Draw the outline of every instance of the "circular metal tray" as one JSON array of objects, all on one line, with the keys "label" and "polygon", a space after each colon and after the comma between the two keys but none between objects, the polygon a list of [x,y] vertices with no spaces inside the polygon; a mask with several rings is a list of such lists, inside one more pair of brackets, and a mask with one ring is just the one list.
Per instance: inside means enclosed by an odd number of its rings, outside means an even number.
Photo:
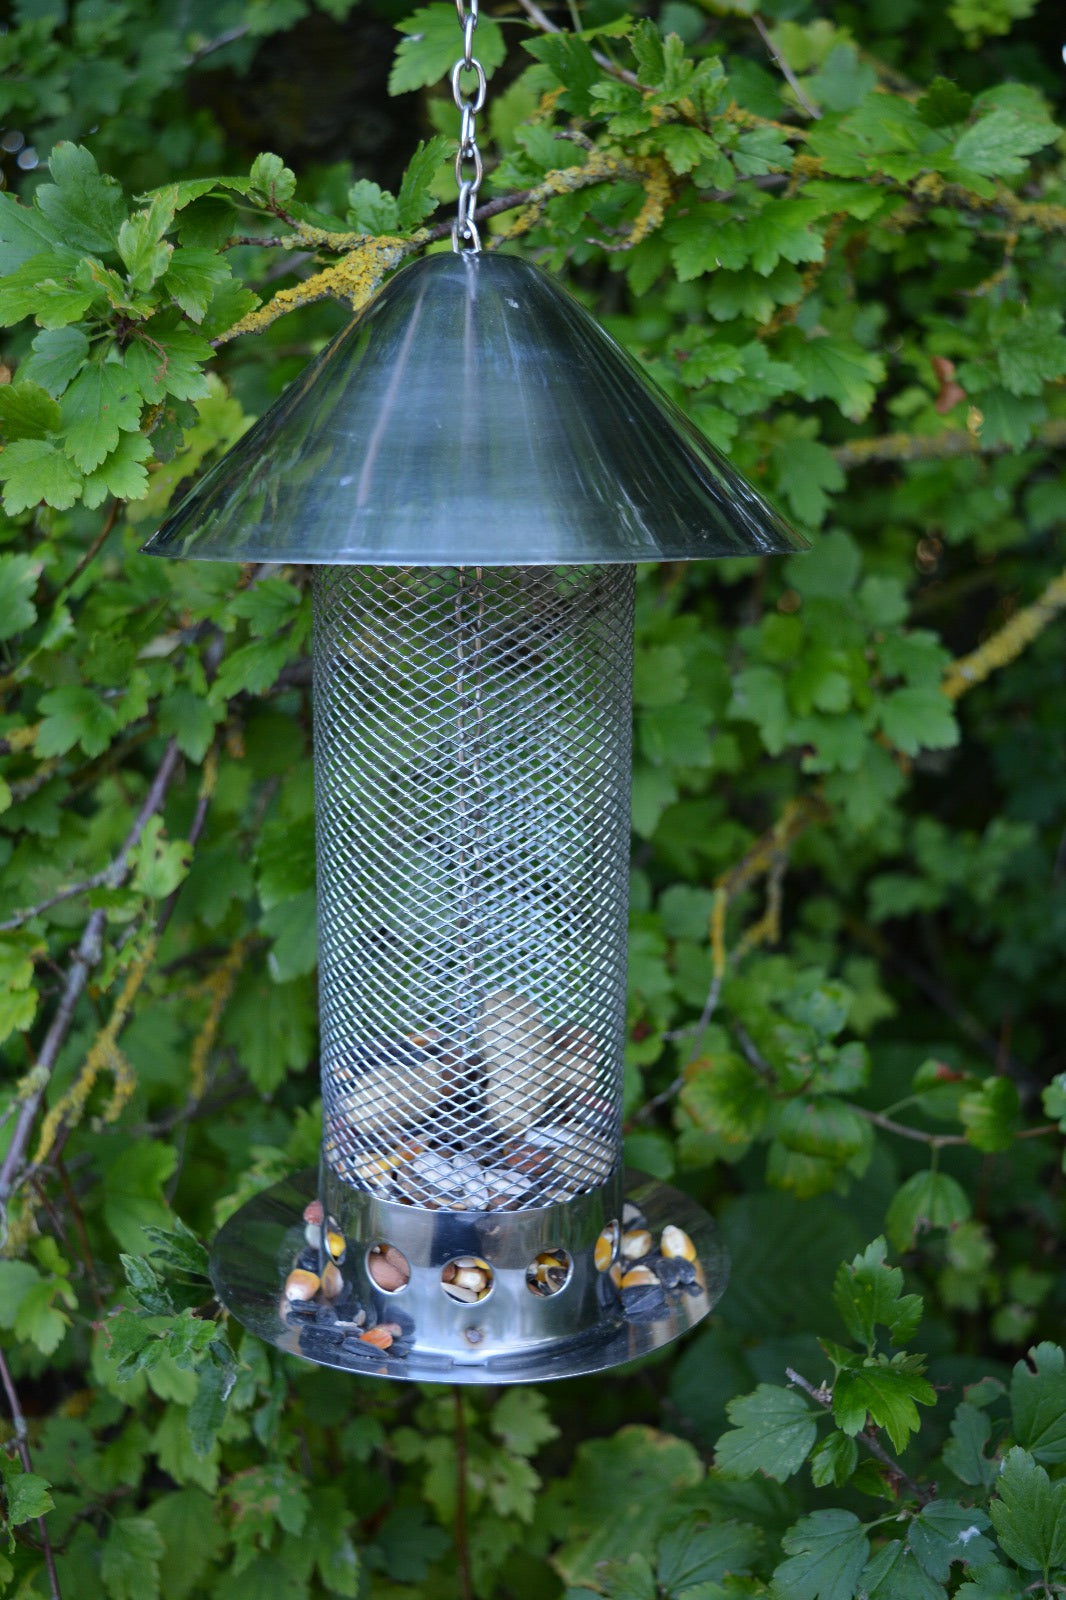
[{"label": "circular metal tray", "polygon": [[[404,1329],[400,1355],[340,1338],[333,1329],[285,1320],[284,1282],[305,1245],[304,1209],[318,1194],[318,1173],[307,1169],[251,1198],[221,1229],[211,1249],[210,1274],[220,1301],[246,1328],[265,1341],[316,1364],[362,1376],[426,1382],[482,1384],[536,1382],[591,1373],[633,1361],[671,1342],[705,1317],[724,1292],[729,1276],[729,1256],[709,1215],[687,1195],[634,1171],[624,1177],[624,1199],[639,1208],[653,1233],[671,1224],[684,1230],[694,1244],[704,1280],[697,1292],[672,1293],[664,1298],[661,1314],[626,1317],[616,1298],[603,1295],[582,1327],[560,1331],[560,1318],[551,1298],[538,1303],[545,1307],[545,1336],[531,1339],[525,1327],[521,1337],[510,1343],[506,1321],[490,1331],[483,1344],[459,1351],[419,1341],[420,1307],[425,1328],[440,1324],[440,1287],[418,1272],[403,1296],[379,1297],[367,1307],[370,1322],[396,1320]],[[409,1211],[412,1222],[434,1218],[449,1224],[461,1219],[475,1230],[482,1223],[496,1234],[536,1214],[483,1213],[471,1215]],[[468,1327],[471,1307],[454,1308]]]}]

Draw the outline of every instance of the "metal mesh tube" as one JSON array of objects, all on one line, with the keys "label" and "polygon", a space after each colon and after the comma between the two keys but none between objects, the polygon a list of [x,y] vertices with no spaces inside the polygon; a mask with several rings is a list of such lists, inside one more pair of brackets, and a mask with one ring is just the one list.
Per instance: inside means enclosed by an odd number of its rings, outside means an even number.
[{"label": "metal mesh tube", "polygon": [[328,567],[316,569],[314,667],[316,807],[325,1158],[345,1182],[386,1199],[451,1210],[526,1209],[565,1199],[600,1185],[618,1164],[625,990],[634,568],[622,565],[585,568],[407,569]]}]

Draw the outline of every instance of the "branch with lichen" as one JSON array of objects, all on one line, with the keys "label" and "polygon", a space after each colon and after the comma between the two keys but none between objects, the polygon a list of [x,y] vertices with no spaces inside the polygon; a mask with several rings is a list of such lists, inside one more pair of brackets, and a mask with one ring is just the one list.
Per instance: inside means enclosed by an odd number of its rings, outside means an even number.
[{"label": "branch with lichen", "polygon": [[949,699],[956,700],[996,671],[1016,659],[1040,635],[1050,622],[1066,610],[1066,571],[1054,579],[1035,602],[1019,611],[972,653],[957,659],[948,667],[941,689]]},{"label": "branch with lichen", "polygon": [[387,274],[427,241],[428,235],[422,230],[408,238],[385,235],[376,237],[359,234],[336,234],[307,227],[281,241],[284,248],[306,248],[310,242],[319,248],[347,250],[341,259],[297,284],[279,291],[267,304],[251,311],[212,343],[218,346],[242,334],[260,332],[284,315],[301,307],[331,298],[346,301],[353,311],[358,311],[369,301]]},{"label": "branch with lichen", "polygon": [[157,935],[153,932],[142,939],[129,967],[125,981],[106,1024],[92,1044],[77,1078],[49,1110],[42,1125],[32,1165],[38,1168],[49,1156],[61,1131],[76,1126],[83,1116],[88,1099],[101,1073],[107,1070],[113,1077],[113,1091],[102,1115],[104,1122],[114,1122],[131,1097],[135,1086],[135,1075],[129,1061],[118,1048],[118,1038],[128,1018],[133,1002],[152,966],[158,943]]},{"label": "branch with lichen", "polygon": [[[925,435],[900,432],[850,440],[833,447],[834,459],[846,470],[876,462],[917,462],[946,460],[960,457],[1016,453],[1019,446],[1000,440],[990,443],[983,441],[979,430],[947,429],[941,432]],[[1033,431],[1032,446],[1059,448],[1066,443],[1066,418],[1055,418],[1037,426]]]},{"label": "branch with lichen", "polygon": [[202,984],[201,989],[211,998],[208,1013],[194,1041],[190,1054],[190,1096],[194,1101],[201,1099],[206,1089],[207,1064],[217,1036],[221,1020],[254,937],[249,934],[237,940],[218,967]]}]

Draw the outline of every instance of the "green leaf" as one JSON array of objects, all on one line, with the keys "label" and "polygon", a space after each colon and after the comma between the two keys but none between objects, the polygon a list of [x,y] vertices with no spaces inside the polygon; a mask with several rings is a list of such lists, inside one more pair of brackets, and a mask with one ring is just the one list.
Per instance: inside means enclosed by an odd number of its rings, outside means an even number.
[{"label": "green leaf", "polygon": [[126,1516],[114,1518],[103,1548],[101,1558],[101,1574],[106,1591],[111,1600],[159,1600],[159,1574],[158,1563],[165,1551],[163,1539],[154,1522],[145,1517]]},{"label": "green leaf", "polygon": [[1066,1564],[1066,1481],[1051,1482],[1045,1469],[1037,1464],[1029,1452],[1015,1446],[1007,1454],[996,1484],[997,1497],[990,1503],[991,1518],[1004,1553],[1021,1567],[1047,1575]]},{"label": "green leaf", "polygon": [[602,1563],[599,1576],[609,1600],[656,1600],[659,1593],[650,1561],[644,1553],[634,1553],[624,1561],[613,1560]]},{"label": "green leaf", "polygon": [[990,1524],[988,1515],[979,1508],[962,1505],[955,1501],[935,1500],[924,1506],[908,1526],[907,1543],[924,1571],[935,1580],[948,1581],[953,1563],[979,1564],[993,1556],[992,1545],[981,1535]]},{"label": "green leaf", "polygon": [[[80,328],[70,326],[43,330],[33,339],[30,355],[20,365],[20,377],[38,384],[52,396],[58,398],[87,361],[90,348],[87,336]],[[58,417],[53,427],[59,428]]]},{"label": "green leaf", "polygon": [[0,282],[0,324],[13,324],[31,316],[44,329],[58,329],[81,319],[98,294],[95,282],[86,283],[77,271],[78,263],[71,256],[55,252],[32,258]]},{"label": "green leaf", "polygon": [[920,1235],[932,1229],[949,1229],[969,1219],[971,1212],[969,1199],[957,1181],[944,1173],[923,1171],[906,1180],[891,1201],[886,1217],[886,1230],[892,1246],[899,1251],[908,1250]]},{"label": "green leaf", "polygon": [[544,1444],[559,1436],[560,1429],[549,1419],[547,1399],[536,1389],[514,1387],[508,1390],[492,1409],[490,1424],[492,1431],[501,1441],[506,1449],[516,1454],[532,1458]]},{"label": "green leaf", "polygon": [[[1058,311],[1012,307],[998,312],[990,330],[996,342],[996,359],[1004,386],[1013,396],[1041,396],[1046,382],[1057,380],[1066,372],[1066,337],[1062,333],[1062,317]],[[982,396],[982,406],[988,402]]]},{"label": "green leaf", "polygon": [[168,393],[180,400],[202,399],[211,392],[203,367],[214,356],[210,343],[181,318],[180,313],[164,312],[139,325],[125,353],[125,363],[128,374],[145,398],[155,403]]},{"label": "green leaf", "polygon": [[834,1430],[818,1443],[810,1457],[811,1478],[815,1487],[843,1487],[852,1477],[858,1464],[858,1447],[854,1439],[839,1431]]},{"label": "green leaf", "polygon": [[1007,107],[992,110],[961,134],[954,144],[954,156],[961,166],[986,177],[1014,177],[1026,172],[1025,158],[1057,138],[1058,131],[1052,122]]},{"label": "green leaf", "polygon": [[816,528],[821,524],[828,509],[830,495],[845,487],[845,475],[828,447],[814,438],[785,437],[774,448],[774,463],[777,493],[786,500],[793,514],[802,522]]},{"label": "green leaf", "polygon": [[249,180],[251,192],[263,197],[270,207],[283,207],[293,196],[296,189],[296,179],[294,173],[285,165],[280,156],[267,152],[256,156],[251,168]]},{"label": "green leaf", "polygon": [[162,1186],[172,1175],[177,1165],[177,1151],[172,1147],[153,1140],[145,1139],[131,1145],[107,1162],[102,1175],[104,1217],[109,1228],[122,1248],[132,1254],[144,1253],[146,1242],[145,1227],[150,1224],[162,1226],[170,1221],[170,1212],[162,1194]]},{"label": "green leaf", "polygon": [[[406,36],[399,44],[388,81],[388,93],[394,96],[429,86],[435,86],[450,75],[455,62],[462,54],[461,36],[457,29],[455,7],[444,3],[423,6],[395,25]],[[474,38],[474,54],[489,78],[504,59],[505,45],[499,24],[492,18],[481,13]],[[466,74],[459,82],[464,95],[472,94],[473,74]]]},{"label": "green leaf", "polygon": [[163,241],[163,236],[173,221],[174,211],[172,200],[164,190],[154,197],[148,209],[137,213],[123,222],[118,233],[117,247],[134,290],[142,292],[150,288],[166,271],[174,250],[174,246]]},{"label": "green leaf", "polygon": [[999,1467],[986,1457],[983,1450],[991,1434],[991,1424],[985,1412],[965,1400],[957,1408],[951,1423],[951,1438],[945,1446],[943,1453],[944,1462],[963,1483],[990,1489]]},{"label": "green leaf", "polygon": [[789,1558],[775,1569],[772,1578],[772,1592],[776,1600],[853,1600],[859,1578],[868,1561],[869,1543],[861,1523],[852,1513],[836,1509],[816,1512],[802,1519],[783,1536],[782,1547]]},{"label": "green leaf", "polygon": [[145,1513],[156,1525],[164,1543],[165,1600],[183,1600],[196,1589],[217,1553],[223,1536],[211,1500],[201,1489],[187,1488],[155,1499]]},{"label": "green leaf", "polygon": [[546,1530],[565,1530],[563,1542],[552,1560],[566,1584],[595,1582],[600,1560],[619,1559],[654,1548],[657,1531],[676,1506],[677,1495],[699,1483],[704,1472],[695,1449],[687,1442],[644,1426],[630,1425],[606,1439],[587,1440],[578,1446],[574,1466],[567,1478],[554,1481],[538,1500],[536,1527]]},{"label": "green leaf", "polygon": [[360,179],[349,188],[347,219],[349,226],[354,230],[377,236],[395,233],[401,228],[397,198],[370,179]]},{"label": "green leaf", "polygon": [[919,1565],[913,1552],[899,1540],[891,1540],[878,1551],[862,1573],[859,1591],[865,1600],[945,1600],[946,1590],[925,1573]]},{"label": "green leaf", "polygon": [[786,329],[779,338],[777,349],[798,374],[801,395],[808,400],[827,399],[835,403],[844,415],[854,421],[861,421],[872,407],[878,385],[885,378],[885,366],[881,357],[863,348],[853,340],[832,335],[806,337],[797,329]]},{"label": "green leaf", "polygon": [[171,840],[167,839],[163,819],[157,815],[149,819],[141,838],[130,858],[133,869],[132,886],[137,892],[156,899],[165,899],[175,890],[185,877],[192,857],[192,849],[185,840]]},{"label": "green leaf", "polygon": [[229,281],[231,277],[230,267],[227,261],[209,249],[182,246],[174,250],[163,279],[163,287],[192,320],[198,324],[202,321],[218,286]]},{"label": "green leaf", "polygon": [[37,611],[33,601],[41,571],[42,562],[28,555],[13,554],[0,557],[0,640],[6,640],[31,627],[37,619]]},{"label": "green leaf", "polygon": [[78,687],[53,689],[40,697],[39,708],[44,714],[39,725],[35,749],[42,758],[64,754],[79,743],[86,755],[94,758],[106,749],[119,728],[119,720],[115,711],[92,690]]},{"label": "green leaf", "polygon": [[903,1295],[903,1274],[900,1269],[886,1266],[887,1246],[884,1238],[878,1238],[848,1264],[842,1264],[834,1281],[833,1298],[849,1335],[869,1349],[874,1345],[876,1325],[886,1327],[897,1346],[906,1343],[914,1334],[922,1316],[923,1302],[919,1294]]},{"label": "green leaf", "polygon": [[658,707],[673,704],[683,700],[688,690],[688,683],[683,652],[674,645],[639,648],[635,657],[633,695],[637,706]]},{"label": "green leaf", "polygon": [[18,381],[0,386],[0,428],[9,440],[42,438],[60,428],[60,410],[54,399],[38,384],[20,376]]},{"label": "green leaf", "polygon": [[970,1144],[983,1152],[996,1152],[1010,1148],[1013,1143],[1020,1106],[1018,1090],[1012,1080],[1004,1076],[990,1076],[983,1081],[978,1089],[963,1095],[959,1103],[959,1116]]},{"label": "green leaf", "polygon": [[749,1478],[760,1471],[782,1483],[799,1470],[807,1458],[817,1436],[816,1419],[804,1398],[797,1391],[762,1383],[752,1394],[733,1400],[726,1409],[733,1428],[718,1440],[715,1465],[725,1477]]},{"label": "green leaf", "polygon": [[48,164],[54,183],[40,186],[36,191],[35,203],[67,245],[92,254],[103,254],[116,250],[119,230],[127,212],[121,188],[112,177],[101,175],[94,157],[86,148],[63,141],[54,148]]},{"label": "green leaf", "polygon": [[83,472],[92,472],[118,444],[120,431],[137,431],[140,422],[141,396],[125,370],[118,365],[90,362],[64,393],[61,406],[66,452]]},{"label": "green leaf", "polygon": [[956,83],[942,76],[937,76],[932,81],[928,89],[917,101],[916,109],[920,118],[929,128],[940,128],[959,125],[969,117],[973,102],[973,96],[960,88]]},{"label": "green leaf", "polygon": [[398,1503],[385,1520],[378,1531],[374,1553],[379,1555],[389,1576],[397,1583],[418,1584],[425,1579],[430,1568],[449,1548],[451,1541],[442,1529],[427,1520],[423,1505]]},{"label": "green leaf", "polygon": [[397,197],[398,222],[401,228],[407,230],[415,227],[437,208],[438,202],[431,192],[431,187],[447,156],[451,154],[451,141],[442,135],[425,142],[420,141],[405,171]]},{"label": "green leaf", "polygon": [[51,225],[36,209],[23,204],[9,192],[0,192],[0,277],[7,277],[31,259],[51,251],[62,243],[62,233]]},{"label": "green leaf", "polygon": [[189,1435],[195,1454],[206,1457],[215,1445],[226,1414],[227,1377],[222,1368],[210,1359],[199,1368],[197,1394],[189,1409],[188,1416]]},{"label": "green leaf", "polygon": [[911,1434],[919,1431],[920,1421],[916,1403],[931,1405],[936,1403],[936,1392],[925,1378],[898,1368],[867,1363],[860,1368],[845,1370],[838,1374],[833,1386],[833,1416],[839,1427],[852,1437],[865,1427],[868,1414],[877,1426],[885,1428],[897,1451],[905,1448]]},{"label": "green leaf", "polygon": [[358,1524],[340,1489],[327,1487],[312,1489],[309,1494],[310,1520],[315,1532],[315,1561],[324,1586],[330,1594],[354,1599],[360,1592],[360,1560],[352,1537],[358,1530]]},{"label": "green leaf", "polygon": [[40,1279],[25,1289],[20,1298],[13,1325],[16,1336],[30,1342],[44,1355],[51,1356],[60,1344],[70,1324],[70,1318],[53,1303],[59,1297],[71,1308],[76,1303],[74,1293],[62,1279]]},{"label": "green leaf", "polygon": [[1018,1576],[1014,1568],[1008,1569],[995,1561],[982,1567],[976,1567],[967,1574],[969,1580],[956,1590],[955,1600],[1019,1600],[1017,1582]]},{"label": "green leaf", "polygon": [[727,1052],[716,1052],[712,1057],[698,1059],[685,1070],[685,1082],[680,1095],[681,1104],[699,1128],[732,1143],[745,1146],[763,1130],[773,1105],[773,1098],[769,1086],[745,1059]]},{"label": "green leaf", "polygon": [[82,489],[83,477],[58,446],[50,440],[21,439],[9,444],[0,453],[0,477],[5,483],[3,499],[4,508],[10,516],[34,507],[43,501],[59,510],[69,509],[75,503]]},{"label": "green leaf", "polygon": [[1016,1442],[1028,1450],[1035,1459],[1050,1465],[1066,1462],[1066,1359],[1060,1346],[1049,1343],[1041,1343],[1029,1351],[1027,1359],[1020,1360],[1013,1369],[1010,1390],[1013,1431]]},{"label": "green leaf", "polygon": [[86,476],[83,492],[84,504],[90,508],[98,507],[109,495],[119,500],[134,501],[144,496],[148,488],[148,476],[145,464],[153,454],[151,441],[140,433],[124,432],[117,445],[96,470]]},{"label": "green leaf", "polygon": [[212,742],[217,724],[221,717],[219,708],[213,707],[203,696],[186,689],[177,689],[160,703],[157,723],[162,734],[175,736],[181,752],[196,764],[202,762]]},{"label": "green leaf", "polygon": [[259,927],[274,939],[268,958],[271,975],[276,983],[282,983],[312,971],[317,963],[318,945],[317,904],[315,890],[311,887],[293,898],[278,903],[263,915]]},{"label": "green leaf", "polygon": [[43,1516],[55,1507],[50,1491],[51,1485],[48,1480],[35,1474],[22,1471],[12,1463],[9,1468],[5,1462],[2,1467],[4,1480],[4,1493],[6,1501],[5,1521],[12,1528]]},{"label": "green leaf", "polygon": [[704,1516],[697,1515],[688,1518],[666,1532],[659,1541],[656,1577],[660,1591],[668,1596],[690,1595],[692,1600],[696,1600],[695,1587],[718,1582],[728,1574],[739,1575],[749,1570],[759,1553],[764,1538],[757,1528],[730,1520],[709,1522]]}]

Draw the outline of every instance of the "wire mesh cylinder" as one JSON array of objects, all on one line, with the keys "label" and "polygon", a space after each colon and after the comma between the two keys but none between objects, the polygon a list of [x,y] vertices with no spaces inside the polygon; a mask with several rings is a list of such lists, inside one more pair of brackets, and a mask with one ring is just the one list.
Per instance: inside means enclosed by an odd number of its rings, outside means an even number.
[{"label": "wire mesh cylinder", "polygon": [[406,569],[327,567],[315,571],[315,768],[325,1160],[345,1183],[384,1199],[461,1212],[543,1207],[604,1184],[618,1165],[625,988],[634,568],[621,565],[584,568]]}]

